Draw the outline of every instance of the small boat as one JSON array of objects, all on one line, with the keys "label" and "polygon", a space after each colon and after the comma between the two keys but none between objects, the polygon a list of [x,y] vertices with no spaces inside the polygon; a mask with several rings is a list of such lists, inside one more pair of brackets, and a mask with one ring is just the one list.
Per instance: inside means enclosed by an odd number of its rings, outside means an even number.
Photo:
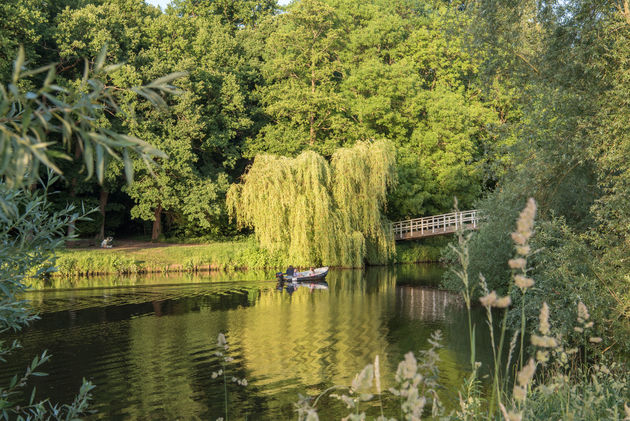
[{"label": "small boat", "polygon": [[294,276],[288,276],[287,278],[294,282],[301,282],[320,281],[324,280],[328,272],[329,267],[320,267],[322,268],[317,268],[312,271],[297,272],[292,275]]}]

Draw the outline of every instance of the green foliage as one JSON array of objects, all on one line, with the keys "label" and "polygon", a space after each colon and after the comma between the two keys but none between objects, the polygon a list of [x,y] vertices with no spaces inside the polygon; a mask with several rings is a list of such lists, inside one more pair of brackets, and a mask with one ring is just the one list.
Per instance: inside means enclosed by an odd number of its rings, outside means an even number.
[{"label": "green foliage", "polygon": [[560,377],[549,379],[547,383],[534,388],[530,397],[524,419],[564,419],[597,420],[605,419],[614,420],[625,420],[628,416],[628,403],[629,397],[627,391],[630,381],[627,370],[622,366],[614,363],[610,364],[595,365],[588,373],[586,382],[574,378],[568,381]]},{"label": "green foliage", "polygon": [[259,155],[243,178],[243,183],[232,186],[228,196],[228,205],[242,226],[254,228],[257,240],[263,249],[286,256],[289,261],[297,265],[325,265],[351,267],[360,267],[365,263],[382,264],[391,260],[394,252],[393,240],[386,220],[382,214],[387,190],[394,182],[394,162],[391,143],[384,141],[369,144],[360,143],[351,148],[339,150],[333,155],[331,165],[324,158],[312,151],[305,152],[293,159],[268,155]]},{"label": "green foliage", "polygon": [[[479,272],[485,273],[489,287],[503,293],[508,291],[508,269],[503,263],[512,249],[509,239],[510,223],[524,197],[530,195],[538,200],[541,220],[532,244],[540,250],[531,260],[536,263],[532,274],[541,280],[532,294],[532,302],[525,305],[528,321],[533,318],[542,300],[553,301],[551,311],[569,337],[574,336],[566,327],[573,316],[566,310],[579,301],[584,301],[603,322],[600,328],[606,338],[615,338],[614,345],[627,350],[627,342],[613,332],[627,332],[630,297],[627,281],[627,201],[628,197],[627,142],[627,68],[630,27],[627,9],[621,3],[575,1],[544,4],[527,1],[509,3],[479,2],[469,7],[474,17],[471,27],[475,44],[489,56],[481,70],[484,91],[497,93],[497,104],[503,125],[497,144],[503,145],[502,176],[496,180],[499,187],[478,204],[487,221],[473,237],[470,246],[471,264],[469,276],[474,280]],[[451,288],[455,285],[452,281],[446,281]]]},{"label": "green foliage", "polygon": [[273,18],[269,23],[273,28],[266,42],[264,66],[262,70],[267,84],[261,88],[259,94],[266,112],[274,123],[263,127],[255,143],[250,147],[254,152],[263,151],[275,154],[297,154],[307,146],[315,147],[329,156],[341,141],[332,135],[339,120],[338,116],[340,101],[337,85],[337,75],[342,69],[338,56],[343,31],[334,8],[318,0],[304,0],[291,4],[287,13]]},{"label": "green foliage", "polygon": [[620,1],[616,9],[603,10],[608,18],[601,23],[601,32],[606,36],[598,44],[599,49],[593,71],[605,71],[607,84],[594,107],[596,114],[592,119],[590,134],[595,139],[591,146],[592,156],[597,163],[598,184],[603,194],[598,198],[593,210],[598,228],[593,237],[594,244],[602,253],[602,261],[599,267],[606,279],[616,278],[623,281],[611,284],[611,288],[616,289],[620,288],[624,303],[620,310],[628,319],[630,315],[630,293],[627,276],[629,265],[627,257],[630,240],[627,228],[630,221],[630,215],[627,204],[630,197],[630,169],[627,158],[630,148],[630,134],[628,130],[630,122],[630,113],[628,109],[630,78],[627,70],[630,57],[630,12],[626,1],[623,9]]},{"label": "green foliage", "polygon": [[[65,240],[64,232],[68,225],[85,218],[85,212],[78,211],[71,204],[61,211],[53,212],[46,196],[47,191],[57,179],[50,172],[48,182],[42,185],[44,193],[34,190],[9,188],[6,183],[0,181],[0,201],[3,205],[0,219],[0,333],[9,329],[20,330],[38,317],[28,309],[28,303],[20,296],[26,289],[31,277],[47,276],[53,269],[54,260],[53,253]],[[28,401],[23,402],[23,395],[29,380],[33,377],[45,375],[37,370],[51,357],[44,351],[40,356],[36,356],[23,374],[13,376],[8,385],[0,388],[0,409],[3,419],[74,419],[86,413],[88,403],[91,397],[92,384],[85,380],[73,404],[60,406],[46,400],[37,402],[34,398],[34,388]],[[21,347],[16,340],[8,346],[4,343],[0,343],[0,362],[5,362],[7,357]]]},{"label": "green foliage", "polygon": [[132,248],[128,246],[118,251],[116,246],[111,249],[103,249],[91,250],[66,248],[58,251],[55,265],[56,271],[51,275],[71,278],[79,276],[87,276],[105,274],[135,274],[159,272],[195,272],[204,270],[227,269],[234,269],[275,268],[287,265],[286,256],[270,253],[258,247],[253,239],[246,239],[237,241],[212,242],[201,245],[169,245],[150,247],[145,248],[141,247]]},{"label": "green foliage", "polygon": [[42,35],[40,28],[46,21],[46,14],[43,5],[36,0],[23,1],[18,0],[3,1],[0,7],[0,21],[5,22],[11,22],[11,25],[4,25],[0,31],[0,80],[7,80],[13,72],[12,60],[16,56],[20,45],[25,46],[27,59],[32,59],[37,56],[32,47],[41,41]]},{"label": "green foliage", "polygon": [[[9,186],[20,186],[26,177],[30,183],[37,177],[40,165],[53,169],[56,173],[61,173],[53,158],[69,159],[65,154],[52,148],[56,142],[48,137],[49,132],[60,134],[62,147],[69,150],[75,142],[79,144],[89,179],[95,171],[99,182],[103,183],[106,161],[109,156],[124,161],[128,182],[132,179],[131,163],[128,152],[137,153],[147,164],[154,157],[165,157],[164,154],[136,137],[121,134],[93,124],[104,111],[114,113],[119,109],[112,97],[113,87],[105,85],[102,80],[107,74],[116,70],[118,66],[105,66],[106,49],[104,47],[96,59],[93,69],[94,78],[90,78],[90,68],[86,60],[83,78],[71,90],[54,85],[55,67],[50,65],[31,71],[24,69],[25,57],[23,49],[19,49],[11,82],[0,86],[0,156],[1,160],[0,173]],[[159,104],[164,102],[155,91],[172,91],[168,83],[180,75],[173,74],[146,87],[137,87],[132,90]],[[38,90],[26,92],[18,86],[22,78],[38,75],[46,72],[46,78]],[[116,149],[123,149],[122,158],[117,154]]]},{"label": "green foliage", "polygon": [[[179,79],[176,85],[185,93],[169,98],[168,110],[147,107],[134,95],[120,95],[121,108],[128,111],[128,116],[119,123],[128,131],[168,154],[170,158],[152,171],[146,168],[140,159],[134,159],[135,183],[124,187],[119,183],[109,183],[115,189],[121,188],[133,201],[131,217],[154,223],[152,239],[158,240],[164,226],[174,234],[183,236],[226,233],[224,196],[241,157],[240,144],[252,129],[254,109],[246,91],[258,76],[248,51],[250,29],[234,30],[241,22],[253,23],[253,16],[245,14],[247,5],[241,2],[237,5],[217,4],[202,5],[192,1],[180,1],[164,14],[140,1],[112,0],[61,13],[57,40],[61,47],[61,56],[70,61],[77,54],[91,55],[103,39],[115,39],[116,44],[111,47],[113,56],[127,63],[110,76],[116,86],[125,87],[147,82],[168,72],[186,72],[186,76]],[[265,2],[258,11],[248,11],[256,16],[265,14],[274,8]],[[99,31],[85,31],[86,27],[97,27]],[[120,178],[120,170],[112,172]]]},{"label": "green foliage", "polygon": [[407,241],[396,243],[396,253],[395,262],[404,264],[409,263],[436,262],[440,261],[444,244]]},{"label": "green foliage", "polygon": [[266,83],[257,91],[270,122],[263,127],[256,138],[248,141],[249,157],[261,152],[295,156],[307,147],[330,157],[337,147],[363,140],[386,138],[394,142],[397,152],[399,188],[391,192],[388,215],[393,218],[415,217],[447,210],[456,194],[466,207],[479,195],[482,175],[480,162],[486,166],[483,148],[491,149],[491,129],[497,122],[496,114],[470,83],[478,70],[479,59],[466,51],[465,29],[471,17],[455,8],[439,2],[430,2],[421,6],[409,1],[375,2],[357,5],[355,1],[309,1],[294,2],[286,13],[268,22],[270,29],[262,68]]},{"label": "green foliage", "polygon": [[[75,162],[53,161],[66,177],[65,185],[59,185],[58,208],[69,202],[99,203],[102,212],[93,225],[79,224],[85,235],[122,234],[120,220],[138,219],[133,231],[142,231],[145,221],[153,222],[153,239],[159,238],[163,230],[169,236],[185,237],[234,235],[227,216],[224,200],[229,184],[243,173],[251,158],[262,152],[295,157],[308,148],[330,158],[337,148],[386,137],[395,144],[399,188],[389,192],[387,215],[393,220],[446,211],[455,194],[466,208],[481,192],[480,182],[495,178],[495,161],[502,159],[494,146],[497,121],[493,95],[485,95],[476,84],[484,55],[470,52],[467,32],[472,16],[463,8],[436,1],[420,4],[411,0],[376,1],[360,5],[353,1],[309,0],[294,2],[282,13],[275,2],[177,0],[163,12],[139,0],[55,0],[45,4],[10,1],[0,10],[22,26],[0,29],[0,40],[9,55],[22,42],[30,68],[58,61],[56,83],[63,91],[57,99],[70,103],[102,88],[82,85],[81,57],[93,57],[89,64],[94,70],[103,44],[108,43],[107,59],[125,64],[95,76],[119,109],[101,101],[102,109],[88,115],[96,119],[101,133],[126,133],[169,155],[170,160],[157,159],[159,167],[147,168],[142,158],[133,154],[119,162],[105,153],[99,162],[96,147],[92,155],[99,181],[84,180],[86,167]],[[172,72],[187,72],[174,83],[183,94],[166,98],[169,109],[154,109],[132,89]],[[52,130],[46,138],[57,143],[54,153],[85,158],[82,142],[63,143],[63,133]],[[20,83],[20,87],[36,93],[46,77],[42,73]],[[155,87],[141,93],[154,102],[163,102]],[[134,172],[136,183],[126,187],[123,175]]]}]

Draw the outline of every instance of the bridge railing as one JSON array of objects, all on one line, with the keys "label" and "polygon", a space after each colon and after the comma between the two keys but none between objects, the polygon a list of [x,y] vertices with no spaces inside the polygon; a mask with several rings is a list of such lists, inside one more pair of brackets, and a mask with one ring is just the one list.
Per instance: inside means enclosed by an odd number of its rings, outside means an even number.
[{"label": "bridge railing", "polygon": [[425,217],[391,223],[391,228],[396,239],[429,236],[444,233],[453,232],[462,227],[476,229],[479,219],[479,215],[477,210],[464,211]]}]

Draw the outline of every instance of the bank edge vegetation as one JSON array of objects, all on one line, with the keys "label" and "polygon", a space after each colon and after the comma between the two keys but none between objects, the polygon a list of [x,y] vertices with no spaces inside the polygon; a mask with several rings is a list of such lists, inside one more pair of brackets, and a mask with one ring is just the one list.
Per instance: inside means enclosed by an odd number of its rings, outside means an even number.
[{"label": "bank edge vegetation", "polygon": [[[541,320],[537,333],[530,322],[525,329],[543,339],[536,346],[555,350],[540,313],[548,313],[567,342],[564,351],[578,348],[580,376],[567,376],[565,386],[543,383],[525,407],[500,396],[505,392],[517,400],[529,386],[529,373],[511,391],[494,375],[488,403],[494,417],[533,418],[582,402],[583,418],[623,418],[628,389],[610,376],[601,381],[605,358],[623,365],[630,349],[628,268],[630,173],[627,160],[630,150],[629,76],[626,68],[630,55],[630,10],[627,0],[582,0],[545,3],[485,1],[452,5],[440,2],[376,2],[357,7],[356,2],[297,1],[281,15],[273,3],[242,2],[237,9],[216,1],[203,6],[183,0],[165,13],[135,0],[56,2],[43,4],[34,0],[2,2],[1,21],[16,23],[0,30],[2,90],[0,107],[2,196],[2,327],[17,329],[32,319],[19,296],[33,269],[38,277],[55,266],[51,254],[74,227],[89,235],[105,232],[105,215],[125,221],[127,204],[132,200],[131,216],[153,222],[152,237],[160,237],[164,224],[172,235],[233,235],[224,199],[228,190],[263,153],[292,158],[304,155],[321,164],[303,172],[320,175],[338,149],[387,138],[395,148],[397,186],[388,196],[386,217],[417,216],[449,209],[454,195],[465,205],[477,200],[488,222],[470,239],[468,273],[473,297],[514,302],[518,310],[502,318],[497,349],[503,349],[507,331],[519,331],[522,320]],[[537,199],[540,220],[528,244],[539,252],[527,258],[526,277],[537,282],[523,297],[510,281],[517,267],[506,264],[513,254],[512,224],[529,196]],[[74,414],[84,410],[90,387],[87,383],[74,404],[64,408],[44,403],[16,404],[27,379],[47,356],[41,355],[3,391],[5,412],[24,416],[39,411]],[[384,257],[383,247],[372,257],[367,244],[375,234],[351,221],[339,227],[365,242],[365,251],[346,259]],[[33,182],[39,165],[64,173],[56,195],[47,174],[41,189]],[[66,202],[99,204],[98,224],[90,226],[81,207]],[[549,390],[566,392],[567,399],[550,399]],[[457,276],[445,280],[445,285],[461,290]],[[346,196],[335,197],[334,186],[327,199],[342,202]],[[107,54],[98,55],[106,41],[112,41]],[[484,411],[473,412],[468,419],[487,416]],[[106,62],[125,64],[107,68]],[[576,327],[574,309],[580,309]],[[345,216],[340,209],[329,215]]]}]

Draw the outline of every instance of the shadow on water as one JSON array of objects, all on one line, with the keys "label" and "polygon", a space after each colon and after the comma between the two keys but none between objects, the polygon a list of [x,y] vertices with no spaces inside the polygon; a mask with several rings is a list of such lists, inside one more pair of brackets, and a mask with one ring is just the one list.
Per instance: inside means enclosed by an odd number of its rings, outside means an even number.
[{"label": "shadow on water", "polygon": [[[134,419],[214,419],[224,414],[223,382],[210,375],[222,366],[215,353],[217,333],[224,332],[230,345],[228,375],[249,380],[247,388],[229,382],[230,419],[295,419],[293,403],[297,401],[298,393],[316,395],[332,385],[349,385],[354,375],[379,354],[384,390],[391,385],[398,363],[406,352],[428,349],[427,339],[434,330],[441,329],[444,337],[440,368],[443,400],[452,407],[468,361],[468,343],[465,311],[457,296],[436,288],[443,268],[407,265],[394,268],[370,268],[366,270],[331,270],[327,278],[328,289],[298,288],[291,294],[276,289],[273,273],[243,272],[218,276],[210,274],[177,278],[171,276],[128,280],[117,278],[112,282],[93,279],[78,282],[93,288],[37,291],[27,295],[42,318],[19,336],[25,348],[0,369],[0,378],[5,379],[25,366],[36,353],[48,348],[54,358],[45,368],[51,376],[37,379],[38,396],[49,396],[55,401],[71,401],[84,376],[95,383],[94,399],[95,419],[127,418]],[[319,415],[324,419],[336,419],[346,415],[348,410],[332,398],[323,398]]]}]

